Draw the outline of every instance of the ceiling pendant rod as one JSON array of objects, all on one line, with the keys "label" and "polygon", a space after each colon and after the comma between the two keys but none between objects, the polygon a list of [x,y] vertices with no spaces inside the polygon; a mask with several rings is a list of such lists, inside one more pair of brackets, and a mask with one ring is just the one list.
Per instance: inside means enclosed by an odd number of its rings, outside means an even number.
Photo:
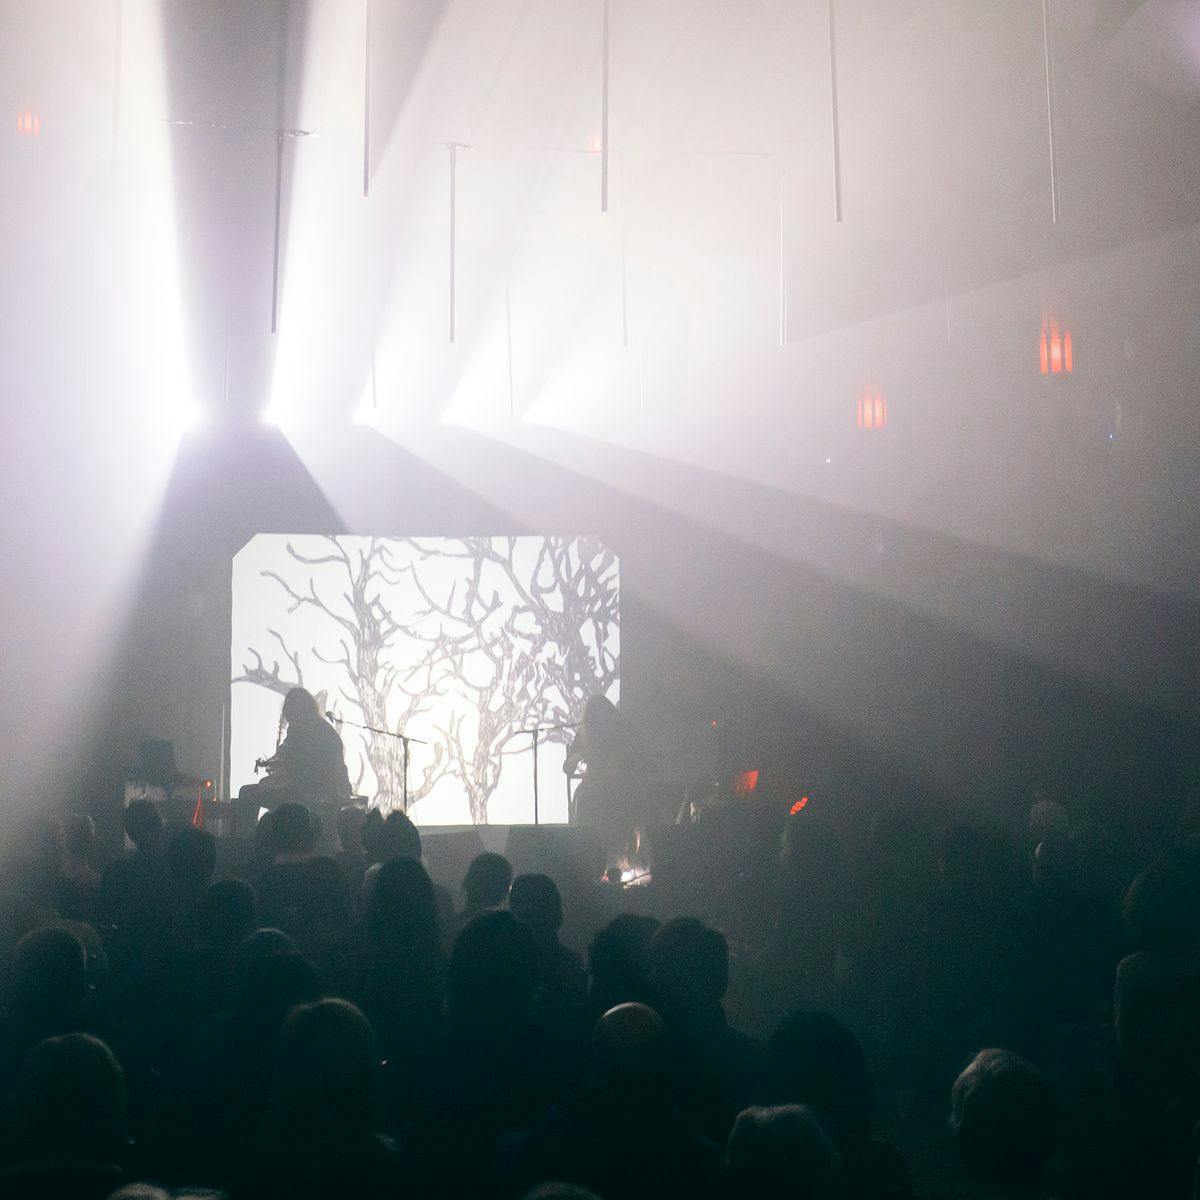
[{"label": "ceiling pendant rod", "polygon": [[610,0],[603,0],[602,96],[601,131],[601,213],[608,213],[609,191],[609,155],[610,151],[609,122],[610,50]]},{"label": "ceiling pendant rod", "polygon": [[832,156],[834,201],[834,218],[837,223],[843,220],[842,175],[837,62],[836,51],[835,8],[836,0],[829,0],[828,9],[829,64],[830,72],[831,100]]},{"label": "ceiling pendant rod", "polygon": [[1055,128],[1053,61],[1050,25],[1050,0],[1042,0],[1043,45],[1046,93],[1046,102],[1052,223],[1057,224],[1059,219],[1059,194]]},{"label": "ceiling pendant rod", "polygon": [[372,57],[371,46],[372,24],[372,0],[365,0],[364,9],[364,27],[365,31],[364,58],[363,142],[363,198],[369,197],[371,171],[371,137],[370,133],[371,111],[371,77]]}]

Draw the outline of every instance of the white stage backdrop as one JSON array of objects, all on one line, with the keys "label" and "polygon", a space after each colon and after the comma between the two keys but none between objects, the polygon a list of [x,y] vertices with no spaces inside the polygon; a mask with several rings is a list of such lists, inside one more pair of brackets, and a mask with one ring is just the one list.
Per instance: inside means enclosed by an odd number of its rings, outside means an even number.
[{"label": "white stage backdrop", "polygon": [[[525,824],[533,820],[533,768],[528,728],[578,721],[587,697],[599,692],[618,699],[619,581],[617,557],[596,538],[518,537],[410,538],[258,534],[238,554],[233,562],[230,792],[254,780],[253,760],[273,752],[283,692],[300,683],[343,720],[409,734],[429,744],[412,746],[409,775],[409,813],[418,825]],[[341,729],[354,791],[389,809],[402,803],[402,755],[399,741],[345,726]],[[568,819],[563,764],[569,733],[547,734],[539,749],[540,820],[549,823]]]}]

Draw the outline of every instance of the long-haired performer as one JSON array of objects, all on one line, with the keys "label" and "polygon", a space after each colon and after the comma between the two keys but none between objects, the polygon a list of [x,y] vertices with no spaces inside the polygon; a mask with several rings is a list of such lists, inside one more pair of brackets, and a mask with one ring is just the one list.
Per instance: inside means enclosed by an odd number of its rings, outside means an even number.
[{"label": "long-haired performer", "polygon": [[285,695],[281,713],[277,746],[273,756],[256,761],[256,770],[266,770],[266,779],[243,787],[238,795],[239,806],[246,812],[253,808],[249,823],[252,829],[259,808],[272,808],[289,801],[308,802],[344,801],[349,799],[352,791],[345,762],[343,745],[339,734],[321,714],[315,699],[305,688],[293,687]]},{"label": "long-haired performer", "polygon": [[575,776],[581,763],[586,766],[586,773],[574,793],[570,816],[571,823],[599,830],[610,866],[625,854],[636,826],[643,823],[656,764],[632,723],[604,695],[594,695],[587,701],[576,736],[568,747],[563,769],[568,776]]}]

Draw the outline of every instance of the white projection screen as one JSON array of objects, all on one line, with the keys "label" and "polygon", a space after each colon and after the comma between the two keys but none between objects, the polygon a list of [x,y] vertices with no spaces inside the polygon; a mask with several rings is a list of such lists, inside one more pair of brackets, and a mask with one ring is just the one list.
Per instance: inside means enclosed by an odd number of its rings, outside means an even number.
[{"label": "white projection screen", "polygon": [[[402,804],[402,743],[354,728],[348,722],[405,733],[428,744],[411,746],[408,813],[419,826],[530,823],[534,820],[532,739],[524,730],[577,722],[590,695],[601,693],[618,700],[619,562],[597,537],[391,537],[256,535],[234,558],[232,576],[232,657],[229,778],[231,794],[255,779],[254,761],[273,753],[282,698],[289,686],[302,685],[339,718],[353,790],[387,811]],[[538,750],[540,822],[567,821],[567,793],[562,767],[570,731],[543,734]]]}]

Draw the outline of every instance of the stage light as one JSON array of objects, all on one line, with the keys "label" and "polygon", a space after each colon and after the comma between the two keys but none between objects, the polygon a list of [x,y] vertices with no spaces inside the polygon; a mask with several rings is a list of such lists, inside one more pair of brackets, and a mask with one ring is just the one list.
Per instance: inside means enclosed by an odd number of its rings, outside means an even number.
[{"label": "stage light", "polygon": [[795,816],[805,808],[809,801],[808,796],[803,796],[794,802],[789,809],[789,815]]}]

